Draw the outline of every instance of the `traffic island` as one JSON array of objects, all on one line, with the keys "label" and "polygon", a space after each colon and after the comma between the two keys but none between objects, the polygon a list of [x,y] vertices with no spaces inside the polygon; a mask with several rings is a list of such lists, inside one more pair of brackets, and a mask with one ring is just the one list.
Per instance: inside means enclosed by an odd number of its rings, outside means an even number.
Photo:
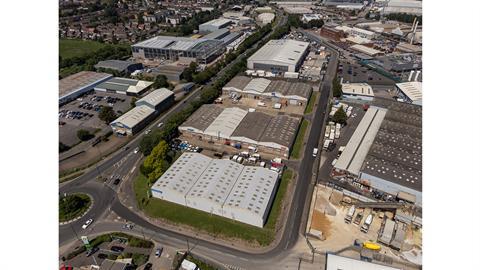
[{"label": "traffic island", "polygon": [[88,194],[80,193],[74,193],[76,194],[71,194],[64,196],[59,197],[59,217],[60,225],[67,224],[76,220],[82,217],[90,210],[93,205],[93,199]]}]

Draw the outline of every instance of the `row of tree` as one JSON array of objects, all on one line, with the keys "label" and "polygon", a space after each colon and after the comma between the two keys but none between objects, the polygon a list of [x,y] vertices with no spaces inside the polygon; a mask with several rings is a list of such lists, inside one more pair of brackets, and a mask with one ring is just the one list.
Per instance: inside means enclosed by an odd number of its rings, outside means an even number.
[{"label": "row of tree", "polygon": [[202,11],[193,15],[192,17],[187,20],[182,20],[179,26],[173,27],[168,28],[167,31],[170,32],[178,33],[184,36],[192,34],[194,31],[198,29],[199,25],[206,22],[217,18],[221,16],[222,13],[217,9],[212,10],[214,11]]},{"label": "row of tree", "polygon": [[342,96],[342,86],[340,82],[337,77],[335,77],[332,83],[333,96],[338,98]]},{"label": "row of tree", "polygon": [[403,13],[393,13],[385,15],[387,16],[385,17],[390,20],[394,20],[407,23],[413,23],[414,19],[417,18],[417,20],[419,23],[419,25],[422,25],[422,16],[415,15],[411,14]]}]

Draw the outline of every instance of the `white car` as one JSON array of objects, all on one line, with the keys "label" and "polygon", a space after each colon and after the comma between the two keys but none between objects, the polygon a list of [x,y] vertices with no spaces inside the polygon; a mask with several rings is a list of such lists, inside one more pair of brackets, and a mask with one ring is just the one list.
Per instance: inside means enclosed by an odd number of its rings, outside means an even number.
[{"label": "white car", "polygon": [[82,229],[86,229],[93,221],[93,219],[89,219],[84,223],[86,224],[82,225]]},{"label": "white car", "polygon": [[136,155],[139,151],[139,147],[138,147],[136,148],[135,148],[134,152]]},{"label": "white car", "polygon": [[162,122],[160,122],[157,126],[158,128],[162,127],[164,123]]},{"label": "white car", "polygon": [[146,135],[150,133],[151,131],[151,129],[149,129],[146,131],[145,132]]}]

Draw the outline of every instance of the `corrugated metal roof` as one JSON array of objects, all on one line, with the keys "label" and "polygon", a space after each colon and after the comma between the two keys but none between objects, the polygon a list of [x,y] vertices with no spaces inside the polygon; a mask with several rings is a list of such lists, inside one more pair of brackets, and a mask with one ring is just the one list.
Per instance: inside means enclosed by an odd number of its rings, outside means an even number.
[{"label": "corrugated metal roof", "polygon": [[110,74],[88,71],[82,71],[77,73],[76,73],[60,80],[59,83],[59,97],[62,97],[72,93],[82,88],[90,86],[93,88],[96,84],[109,78],[114,77]]},{"label": "corrugated metal roof", "polygon": [[365,96],[374,97],[374,94],[372,88],[369,84],[365,83],[350,83],[346,84],[342,84],[342,91],[344,94],[351,95],[358,95]]},{"label": "corrugated metal roof", "polygon": [[138,104],[142,102],[145,102],[149,104],[154,107],[161,103],[169,97],[175,94],[171,91],[165,88],[161,88],[156,90],[155,90],[150,93],[136,102],[136,104]]},{"label": "corrugated metal roof", "polygon": [[222,113],[214,120],[204,132],[206,134],[212,136],[219,136],[223,138],[229,138],[233,133],[244,117],[247,115],[248,111],[235,107],[229,108],[224,109]]},{"label": "corrugated metal roof", "polygon": [[141,106],[136,107],[127,112],[112,122],[110,125],[116,125],[131,128],[135,127],[138,124],[146,118],[155,112],[155,110],[145,105],[141,105]]},{"label": "corrugated metal roof", "polygon": [[413,101],[417,101],[422,100],[422,82],[414,81],[410,82],[397,83],[396,85],[409,99]]}]

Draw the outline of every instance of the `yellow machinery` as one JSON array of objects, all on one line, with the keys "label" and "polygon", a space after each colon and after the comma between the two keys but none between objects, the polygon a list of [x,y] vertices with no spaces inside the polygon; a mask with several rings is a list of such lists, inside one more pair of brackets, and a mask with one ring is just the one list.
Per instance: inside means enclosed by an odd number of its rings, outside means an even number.
[{"label": "yellow machinery", "polygon": [[363,244],[363,247],[371,250],[377,251],[381,249],[381,246],[375,243],[367,241],[366,240]]}]

